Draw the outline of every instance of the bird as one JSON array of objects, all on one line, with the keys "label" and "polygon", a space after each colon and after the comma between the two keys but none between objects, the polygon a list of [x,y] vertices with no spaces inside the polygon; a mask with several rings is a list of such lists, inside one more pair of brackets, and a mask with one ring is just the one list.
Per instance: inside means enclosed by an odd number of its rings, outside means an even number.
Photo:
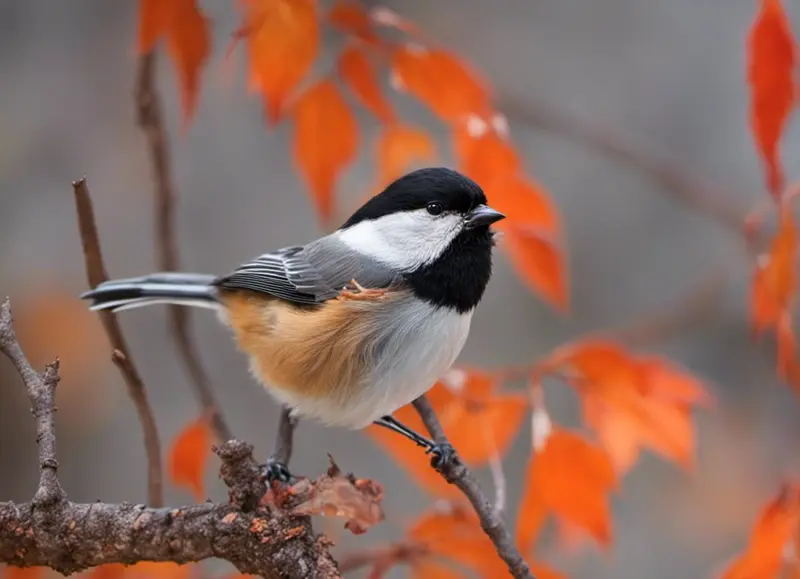
[{"label": "bird", "polygon": [[[472,317],[491,278],[496,231],[491,226],[506,216],[489,205],[483,189],[470,177],[447,167],[420,168],[397,178],[357,209],[338,229],[304,245],[294,245],[261,254],[222,275],[173,272],[159,272],[139,277],[105,281],[79,297],[91,301],[90,309],[117,312],[161,303],[212,309],[230,330],[238,349],[248,357],[250,373],[294,419],[309,419],[328,426],[357,430],[376,424],[405,436],[432,454],[432,466],[441,468],[456,456],[450,444],[438,444],[397,421],[391,414],[429,391],[456,361],[469,334]],[[292,476],[282,459],[270,459],[266,477],[286,481]]]}]

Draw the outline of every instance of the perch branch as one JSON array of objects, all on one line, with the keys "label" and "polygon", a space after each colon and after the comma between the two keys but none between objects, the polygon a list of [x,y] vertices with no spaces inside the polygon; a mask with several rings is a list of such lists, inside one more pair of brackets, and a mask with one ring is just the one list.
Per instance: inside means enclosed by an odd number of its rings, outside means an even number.
[{"label": "perch branch", "polygon": [[[157,427],[142,379],[132,360],[126,343],[115,315],[111,312],[101,311],[99,315],[112,348],[112,360],[119,369],[126,383],[129,395],[135,406],[143,432],[147,458],[148,504],[153,507],[163,506],[163,479],[161,461],[161,446]],[[103,260],[92,204],[85,178],[73,183],[79,228],[85,262],[88,284],[92,288],[107,280],[108,276]]]},{"label": "perch branch", "polygon": [[[507,565],[512,576],[516,579],[534,579],[529,567],[517,548],[513,537],[507,528],[500,514],[494,507],[481,488],[471,471],[460,461],[456,455],[455,459],[446,464],[441,471],[442,476],[450,483],[455,485],[462,491],[474,508],[479,518],[481,526],[494,545],[499,555]],[[446,436],[433,408],[424,394],[413,402],[413,406],[421,418],[426,428],[437,444],[449,444]]]},{"label": "perch branch", "polygon": [[[180,269],[177,245],[174,229],[175,206],[177,197],[171,177],[171,160],[155,77],[155,53],[151,52],[140,57],[137,76],[135,96],[139,124],[146,137],[152,166],[155,185],[155,206],[156,239],[158,266],[162,271],[176,271]],[[232,432],[222,416],[207,374],[200,361],[190,330],[191,319],[189,309],[173,305],[169,307],[170,330],[198,398],[211,423],[217,437],[221,442],[233,438]]]}]

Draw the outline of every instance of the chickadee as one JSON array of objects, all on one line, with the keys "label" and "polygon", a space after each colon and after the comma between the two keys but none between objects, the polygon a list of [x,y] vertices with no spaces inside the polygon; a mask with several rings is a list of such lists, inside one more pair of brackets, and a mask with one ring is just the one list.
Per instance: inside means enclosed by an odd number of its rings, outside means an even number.
[{"label": "chickadee", "polygon": [[[251,372],[294,417],[309,417],[330,426],[360,429],[374,423],[404,435],[434,455],[433,464],[439,467],[452,457],[453,448],[438,445],[395,420],[390,414],[426,393],[456,360],[467,338],[472,316],[491,277],[493,236],[490,226],[505,216],[490,207],[480,186],[468,177],[448,168],[425,168],[400,177],[356,211],[339,229],[304,246],[293,246],[266,253],[221,276],[181,273],[156,273],[142,277],[107,281],[80,297],[93,300],[91,309],[118,311],[163,303],[210,308],[219,312],[220,319],[231,328],[239,347],[249,358]],[[285,479],[291,476],[281,461],[273,461],[268,471],[269,477]]]}]

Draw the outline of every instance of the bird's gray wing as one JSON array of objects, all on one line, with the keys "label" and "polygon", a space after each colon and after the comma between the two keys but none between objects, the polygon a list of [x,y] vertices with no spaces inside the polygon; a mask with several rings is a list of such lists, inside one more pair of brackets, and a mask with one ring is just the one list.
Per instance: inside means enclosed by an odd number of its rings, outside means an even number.
[{"label": "bird's gray wing", "polygon": [[224,289],[240,289],[264,293],[285,300],[302,304],[316,304],[336,297],[345,285],[354,279],[365,288],[387,288],[400,279],[393,271],[369,258],[354,252],[333,236],[326,236],[306,246],[293,246],[264,254],[240,266],[232,272],[215,280],[214,285]]}]

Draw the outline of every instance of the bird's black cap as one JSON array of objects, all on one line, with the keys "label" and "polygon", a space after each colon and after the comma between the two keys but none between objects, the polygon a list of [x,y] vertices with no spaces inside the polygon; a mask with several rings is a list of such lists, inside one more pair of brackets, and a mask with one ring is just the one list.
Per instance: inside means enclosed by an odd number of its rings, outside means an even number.
[{"label": "bird's black cap", "polygon": [[375,219],[400,211],[406,211],[424,208],[427,204],[435,201],[441,203],[445,211],[466,214],[478,206],[487,202],[486,197],[481,187],[470,178],[454,170],[444,167],[432,167],[413,171],[399,178],[386,187],[383,191],[368,201],[351,216],[341,228],[346,228],[366,220]]}]

